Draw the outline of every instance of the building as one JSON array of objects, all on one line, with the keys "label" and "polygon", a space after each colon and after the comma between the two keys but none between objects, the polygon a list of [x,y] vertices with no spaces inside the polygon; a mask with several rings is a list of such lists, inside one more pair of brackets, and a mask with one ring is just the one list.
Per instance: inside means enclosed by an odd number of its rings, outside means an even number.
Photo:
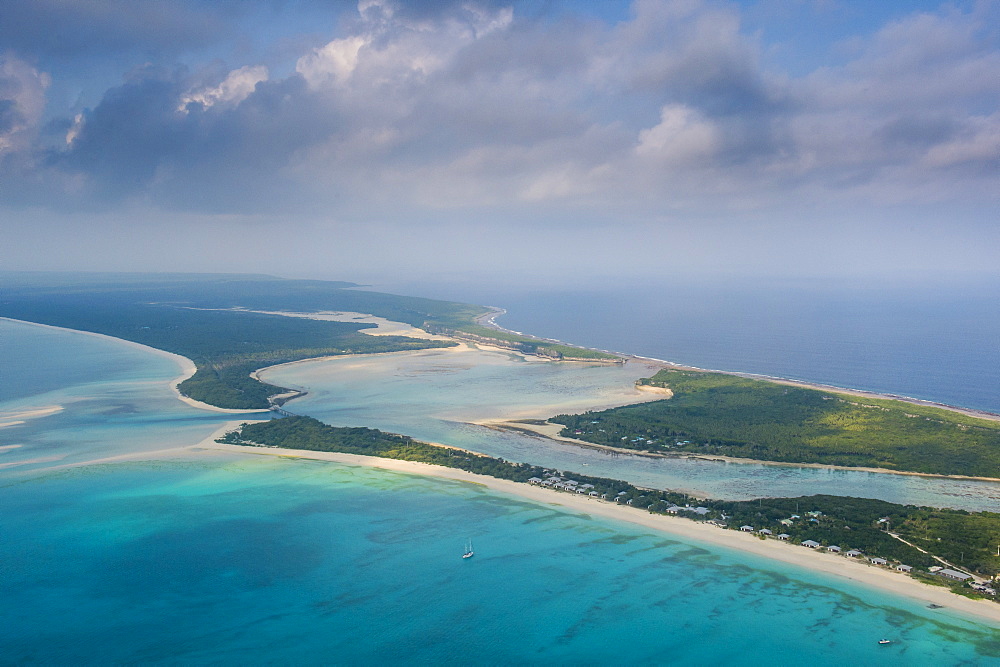
[{"label": "building", "polygon": [[880,565],[882,566],[887,565],[886,559],[879,557],[872,557],[868,559],[872,564],[876,565]]},{"label": "building", "polygon": [[772,535],[772,531],[766,528],[762,528],[757,532],[761,535]]},{"label": "building", "polygon": [[901,564],[899,564],[894,568],[898,571],[906,573],[910,573],[913,569],[912,566]]},{"label": "building", "polygon": [[820,547],[820,545],[818,542],[811,540],[806,540],[801,542],[801,546],[813,549]]},{"label": "building", "polygon": [[831,545],[826,548],[827,551],[831,553],[841,553],[841,550],[842,551],[840,547],[836,545]]},{"label": "building", "polygon": [[780,533],[782,534],[777,535],[777,539],[785,541],[789,539],[791,535],[784,533]]},{"label": "building", "polygon": [[754,526],[745,525],[740,527],[740,530],[744,532],[753,532],[754,530]]},{"label": "building", "polygon": [[862,552],[858,550],[850,550],[844,553],[845,556],[853,558],[860,557],[862,554]]},{"label": "building", "polygon": [[957,581],[966,581],[973,579],[972,575],[950,569],[944,568],[935,573],[940,576]]}]

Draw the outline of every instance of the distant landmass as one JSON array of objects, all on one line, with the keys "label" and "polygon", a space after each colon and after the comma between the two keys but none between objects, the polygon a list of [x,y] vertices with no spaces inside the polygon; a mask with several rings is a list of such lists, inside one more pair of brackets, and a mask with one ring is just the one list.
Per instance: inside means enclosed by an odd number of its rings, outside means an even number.
[{"label": "distant landmass", "polygon": [[394,295],[358,289],[356,283],[339,281],[289,280],[263,275],[213,274],[114,274],[2,273],[5,288],[0,305],[0,316],[108,335],[190,357],[197,367],[196,374],[178,386],[184,396],[218,407],[230,409],[268,409],[271,397],[288,393],[288,389],[262,383],[250,374],[262,367],[323,356],[390,352],[456,346],[456,342],[393,336],[370,336],[360,332],[373,324],[321,321],[248,311],[279,311],[300,312],[343,311],[368,314],[433,332],[443,332],[549,358],[618,359],[613,356],[486,328],[476,319],[490,312],[489,308],[463,303]]}]

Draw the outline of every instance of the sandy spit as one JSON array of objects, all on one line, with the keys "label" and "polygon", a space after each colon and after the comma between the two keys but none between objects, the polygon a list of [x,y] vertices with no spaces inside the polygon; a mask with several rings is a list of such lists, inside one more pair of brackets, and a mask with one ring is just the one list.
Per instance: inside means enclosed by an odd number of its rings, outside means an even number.
[{"label": "sandy spit", "polygon": [[925,584],[900,573],[846,558],[775,540],[760,540],[757,536],[724,529],[678,517],[651,514],[605,501],[428,464],[349,454],[227,445],[207,440],[190,449],[214,450],[259,455],[321,460],[461,481],[482,485],[494,491],[514,495],[541,504],[556,506],[572,513],[592,515],[629,523],[681,537],[739,550],[809,569],[910,598],[924,604],[937,604],[1000,628],[1000,604],[983,600],[972,600],[952,593],[946,589]]}]

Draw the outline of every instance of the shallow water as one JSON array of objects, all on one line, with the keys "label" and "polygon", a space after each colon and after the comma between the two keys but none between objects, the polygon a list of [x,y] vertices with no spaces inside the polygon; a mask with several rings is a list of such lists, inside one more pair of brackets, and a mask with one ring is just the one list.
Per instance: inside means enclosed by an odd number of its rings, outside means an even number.
[{"label": "shallow water", "polygon": [[440,442],[503,458],[587,474],[627,480],[641,486],[677,490],[702,496],[730,499],[827,494],[877,498],[898,503],[953,507],[977,511],[1000,508],[1000,483],[787,466],[731,463],[686,458],[612,457],[605,452],[518,433],[497,431],[468,422],[513,417],[546,418],[562,412],[579,412],[590,406],[634,402],[649,398],[633,389],[635,379],[649,374],[649,369],[639,364],[605,366],[522,360],[516,356],[499,352],[434,350],[422,352],[312,361],[270,369],[261,374],[270,383],[307,389],[309,394],[286,405],[289,409],[338,426],[370,426],[432,442]]},{"label": "shallow water", "polygon": [[[0,428],[0,468],[13,472],[86,461],[129,453],[183,446],[199,442],[228,421],[241,417],[194,408],[180,401],[168,383],[182,372],[177,360],[110,339],[0,320],[0,424],[18,420],[24,423]],[[33,418],[31,412],[55,410]]]},{"label": "shallow water", "polygon": [[[333,663],[338,664],[471,662],[475,664],[597,663],[620,664],[787,664],[807,655],[813,664],[986,664],[1000,657],[1000,632],[900,599],[721,548],[680,541],[636,527],[571,514],[461,483],[356,467],[258,457],[213,459],[97,465],[43,474],[30,482],[0,485],[3,533],[21,538],[0,541],[0,641],[4,663]],[[464,561],[460,556],[466,538],[474,540],[476,557]],[[898,643],[879,647],[881,637]]]}]

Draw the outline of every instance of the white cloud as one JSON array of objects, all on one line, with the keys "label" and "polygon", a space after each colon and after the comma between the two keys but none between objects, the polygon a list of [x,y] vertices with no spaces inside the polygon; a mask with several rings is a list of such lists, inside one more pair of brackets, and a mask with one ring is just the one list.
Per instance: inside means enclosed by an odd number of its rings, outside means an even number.
[{"label": "white cloud", "polygon": [[34,137],[45,106],[45,92],[51,82],[49,75],[40,71],[10,53],[0,57],[0,154],[23,149],[29,146]]},{"label": "white cloud", "polygon": [[258,83],[268,80],[269,74],[268,67],[261,65],[255,66],[245,66],[230,72],[221,83],[213,87],[206,87],[186,93],[181,99],[178,110],[186,113],[188,103],[197,103],[206,108],[218,105],[237,105],[253,93]]},{"label": "white cloud", "polygon": [[296,65],[296,71],[303,76],[312,88],[318,88],[328,83],[339,84],[345,82],[354,71],[358,63],[360,49],[369,43],[370,39],[363,36],[353,36],[334,40],[306,55],[300,58]]},{"label": "white cloud", "polygon": [[359,24],[355,34],[333,40],[299,59],[295,70],[303,76],[313,89],[346,85],[353,75],[357,74],[356,84],[367,89],[383,85],[395,85],[414,76],[422,77],[446,67],[462,48],[490,34],[508,27],[513,22],[513,10],[508,7],[493,11],[470,3],[461,7],[459,11],[442,20],[411,21],[399,14],[395,4],[384,0],[361,0],[358,5]]},{"label": "white cloud", "polygon": [[662,107],[660,123],[639,133],[638,142],[635,151],[639,156],[647,157],[668,163],[681,164],[709,157],[717,151],[720,141],[719,132],[713,124],[705,119],[698,111],[682,104],[673,104]]}]

